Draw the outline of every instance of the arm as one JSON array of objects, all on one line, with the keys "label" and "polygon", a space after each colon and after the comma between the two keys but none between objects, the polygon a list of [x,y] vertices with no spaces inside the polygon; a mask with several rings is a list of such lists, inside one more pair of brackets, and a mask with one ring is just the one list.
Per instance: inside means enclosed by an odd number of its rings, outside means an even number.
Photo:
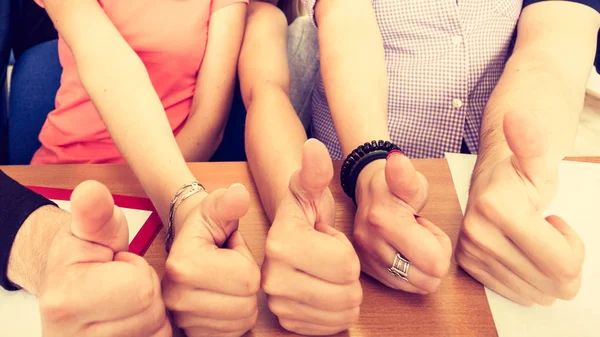
[{"label": "arm", "polygon": [[265,210],[272,223],[265,246],[265,258],[262,269],[262,286],[268,295],[269,306],[278,317],[282,327],[293,332],[306,335],[330,335],[347,329],[358,319],[359,307],[362,300],[362,290],[359,280],[360,264],[351,244],[344,234],[335,229],[335,211],[333,197],[328,187],[333,175],[332,163],[324,145],[315,140],[307,142],[305,131],[288,98],[289,78],[286,54],[286,19],[282,12],[271,4],[253,2],[250,6],[248,23],[240,60],[239,70],[243,98],[248,110],[246,129],[246,147],[251,170],[258,187]]},{"label": "arm", "polygon": [[235,86],[237,64],[244,32],[246,13],[246,3],[239,3],[216,11],[211,15],[206,50],[198,76],[191,112],[186,123],[176,137],[177,141],[186,161],[207,161],[215,152],[222,139],[225,126],[230,109],[233,93]]},{"label": "arm", "polygon": [[[43,4],[59,32],[73,53],[81,81],[107,127],[115,143],[138,178],[165,222],[168,216],[169,202],[178,188],[194,179],[183,158],[174,137],[161,102],[156,93],[143,63],[110,21],[96,0],[44,0]],[[176,224],[184,216],[195,203],[186,201],[177,213]]]},{"label": "arm", "polygon": [[474,176],[475,179],[482,170],[511,155],[503,131],[503,121],[506,112],[511,111],[525,112],[534,116],[548,136],[548,149],[549,159],[554,165],[565,156],[573,144],[579,119],[579,115],[583,107],[586,85],[591,69],[595,53],[597,34],[600,23],[600,15],[592,8],[576,3],[564,1],[545,1],[528,6],[523,10],[518,27],[518,35],[514,52],[508,62],[501,78],[490,98],[485,110],[481,130],[479,156]]},{"label": "arm", "polygon": [[584,244],[575,231],[561,217],[543,214],[558,186],[558,165],[572,145],[584,97],[586,83],[593,60],[600,17],[595,10],[573,2],[561,1],[546,1],[525,7],[518,28],[517,44],[504,72],[487,105],[482,126],[480,151],[470,190],[469,201],[457,243],[455,257],[459,265],[472,276],[497,293],[521,305],[551,305],[557,298],[570,301],[577,293],[581,283],[581,270],[584,259]]},{"label": "arm", "polygon": [[387,111],[388,95],[388,82],[383,44],[372,6],[372,0],[345,1],[341,0],[317,0],[315,10],[315,18],[319,28],[319,39],[322,77],[334,124],[345,156],[361,144],[373,140],[389,140]]},{"label": "arm", "polygon": [[64,225],[68,226],[69,214],[55,207],[51,201],[27,189],[0,171],[0,222],[0,273],[0,285],[10,290],[14,290],[15,285],[37,295],[39,287],[40,277],[45,267],[48,249],[55,234]]},{"label": "arm", "polygon": [[278,205],[287,190],[291,175],[301,166],[302,144],[306,141],[306,133],[289,100],[289,74],[287,60],[287,22],[282,13],[274,6],[254,1],[249,8],[248,22],[239,64],[239,74],[243,99],[247,109],[246,146],[249,164],[260,193],[264,208],[269,218],[273,220]]}]

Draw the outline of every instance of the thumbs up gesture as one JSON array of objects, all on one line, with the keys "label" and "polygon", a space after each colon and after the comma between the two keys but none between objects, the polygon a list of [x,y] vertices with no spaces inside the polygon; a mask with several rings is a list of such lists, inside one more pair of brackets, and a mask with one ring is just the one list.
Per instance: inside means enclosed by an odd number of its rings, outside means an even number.
[{"label": "thumbs up gesture", "polygon": [[212,336],[240,336],[253,327],[258,317],[257,294],[260,284],[260,271],[244,239],[238,229],[238,221],[249,209],[249,193],[242,185],[236,184],[227,189],[222,189],[214,191],[203,199],[197,208],[188,214],[181,227],[175,234],[175,238],[167,260],[163,288],[165,305],[172,313],[173,323],[185,331],[187,337]]},{"label": "thumbs up gesture", "polygon": [[510,111],[504,118],[504,134],[512,153],[493,166],[480,168],[473,181],[466,213],[459,238],[455,258],[464,270],[489,288],[509,299],[523,305],[550,305],[558,298],[568,300],[576,295],[580,287],[584,248],[582,241],[564,220],[556,216],[543,217],[542,213],[554,195],[557,185],[558,161],[549,157],[547,136],[533,115]]},{"label": "thumbs up gesture", "polygon": [[328,187],[333,175],[333,166],[325,145],[311,138],[303,147],[302,167],[290,178],[288,191],[280,203],[267,238],[265,258],[263,265],[263,289],[267,293],[269,308],[277,316],[282,327],[293,332],[309,335],[329,335],[345,330],[358,320],[362,295],[362,289],[359,281],[360,267],[358,258],[350,242],[345,235],[334,228],[335,218],[334,199]]},{"label": "thumbs up gesture", "polygon": [[[408,157],[399,151],[391,151],[386,160],[375,161],[366,166],[359,175],[356,190],[357,210],[355,218],[354,238],[363,271],[391,288],[421,294],[426,294],[436,291],[449,268],[452,250],[451,243],[447,235],[431,222],[415,215],[425,206],[428,196],[428,182],[415,168]],[[410,264],[404,279],[387,269],[395,265],[401,270],[407,263],[395,264],[401,261],[397,257],[401,257]]]},{"label": "thumbs up gesture", "polygon": [[48,253],[47,264],[41,278],[39,301],[43,335],[47,337],[56,336],[152,336],[158,337],[171,336],[172,332],[161,295],[160,283],[156,273],[142,257],[127,252],[128,248],[128,228],[124,215],[114,204],[112,197],[106,187],[96,182],[91,181],[80,184],[71,196],[72,222],[69,229],[56,233]]}]

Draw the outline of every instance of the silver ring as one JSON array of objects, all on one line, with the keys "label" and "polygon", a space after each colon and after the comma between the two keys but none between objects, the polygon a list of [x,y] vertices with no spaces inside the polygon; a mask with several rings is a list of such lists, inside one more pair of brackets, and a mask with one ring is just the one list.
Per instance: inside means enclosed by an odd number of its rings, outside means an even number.
[{"label": "silver ring", "polygon": [[388,267],[388,272],[392,274],[393,276],[398,277],[408,282],[408,278],[407,278],[410,265],[410,261],[404,257],[401,253],[397,253],[394,258],[393,264],[389,269]]}]

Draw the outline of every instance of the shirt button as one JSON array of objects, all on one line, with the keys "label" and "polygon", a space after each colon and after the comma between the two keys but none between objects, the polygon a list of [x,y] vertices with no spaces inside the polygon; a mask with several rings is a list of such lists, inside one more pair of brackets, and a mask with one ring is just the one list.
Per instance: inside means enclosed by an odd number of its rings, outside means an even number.
[{"label": "shirt button", "polygon": [[464,39],[460,36],[453,36],[452,39],[452,43],[457,46],[461,44],[463,40]]},{"label": "shirt button", "polygon": [[464,104],[462,100],[456,98],[452,100],[452,106],[457,109],[462,108]]}]

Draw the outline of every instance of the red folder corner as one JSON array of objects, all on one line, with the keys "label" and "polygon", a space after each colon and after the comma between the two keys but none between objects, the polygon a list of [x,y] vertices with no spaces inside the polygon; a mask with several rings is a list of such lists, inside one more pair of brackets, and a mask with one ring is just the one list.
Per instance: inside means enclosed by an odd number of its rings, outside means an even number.
[{"label": "red folder corner", "polygon": [[[150,211],[151,214],[133,239],[129,246],[129,251],[138,255],[143,256],[151,244],[162,227],[162,223],[158,214],[151,202],[148,198],[145,198],[117,195],[112,194],[116,206],[124,208]],[[31,190],[49,199],[69,201],[73,190],[34,186],[26,186]]]}]

